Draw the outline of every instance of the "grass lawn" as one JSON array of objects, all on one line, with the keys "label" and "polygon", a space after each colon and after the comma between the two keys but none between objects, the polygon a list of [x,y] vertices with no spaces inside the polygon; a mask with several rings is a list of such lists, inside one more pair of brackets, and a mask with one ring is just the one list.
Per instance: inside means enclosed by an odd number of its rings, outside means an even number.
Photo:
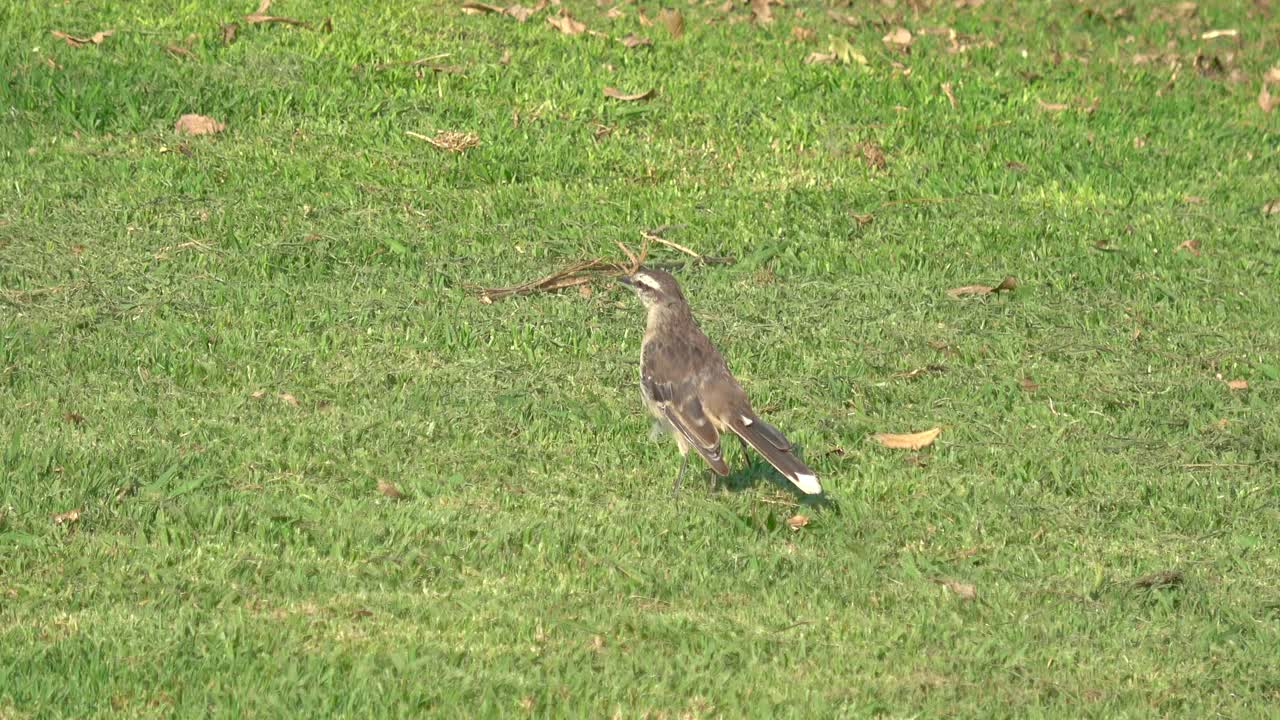
[{"label": "grass lawn", "polygon": [[[1265,74],[1280,63],[1280,2],[788,2],[753,23],[751,6],[677,2],[684,32],[672,33],[655,3],[565,1],[528,17],[461,12],[457,2],[278,2],[266,12],[310,23],[249,23],[249,2],[13,2],[0,11],[0,719],[187,716],[514,717],[1262,717],[1280,704],[1280,216],[1262,210],[1280,191],[1280,114],[1260,107]],[[473,288],[515,285],[582,258],[616,258],[659,225],[671,241],[736,262],[677,270],[698,315],[763,413],[800,444],[833,502],[802,506],[767,467],[728,445],[736,476],[712,493],[700,467],[674,500],[675,444],[651,441],[637,386],[642,308],[613,282],[481,303]],[[941,436],[921,451],[882,448],[871,436],[940,427]],[[174,132],[184,112],[215,117],[226,129],[199,137]],[[948,289],[1016,276],[1013,292],[953,298]],[[473,134],[479,144],[457,153],[429,143],[444,131]],[[609,99],[603,88],[656,93],[646,101]],[[688,256],[654,244],[650,260],[678,264]]]}]

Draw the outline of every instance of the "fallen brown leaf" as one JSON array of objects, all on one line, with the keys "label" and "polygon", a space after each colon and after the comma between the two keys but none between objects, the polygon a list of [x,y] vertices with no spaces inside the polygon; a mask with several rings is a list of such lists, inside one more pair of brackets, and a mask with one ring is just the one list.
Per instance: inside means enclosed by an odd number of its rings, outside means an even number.
[{"label": "fallen brown leaf", "polygon": [[959,599],[967,601],[973,600],[977,598],[976,587],[974,584],[946,578],[939,578],[934,581],[941,585],[956,595]]},{"label": "fallen brown leaf", "polygon": [[85,421],[84,416],[77,412],[71,411],[64,414],[64,420],[74,425],[82,425]]},{"label": "fallen brown leaf", "polygon": [[1006,276],[999,285],[994,287],[982,285],[972,285],[959,287],[948,290],[947,293],[953,297],[961,297],[971,295],[985,295],[1014,290],[1017,286],[1016,278],[1012,276]]},{"label": "fallen brown leaf", "polygon": [[619,7],[615,6],[607,11],[604,16],[609,19],[614,20],[623,18],[625,14]]},{"label": "fallen brown leaf", "polygon": [[579,286],[579,295],[584,299],[589,299],[593,296],[593,291],[590,285],[583,284]]},{"label": "fallen brown leaf", "polygon": [[1064,103],[1051,103],[1047,102],[1042,99],[1038,99],[1037,101],[1041,109],[1048,112],[1058,112],[1067,110],[1070,106]]},{"label": "fallen brown leaf", "polygon": [[603,90],[603,94],[607,97],[626,102],[644,100],[652,98],[656,91],[652,89],[639,93],[629,94],[612,87],[606,86]]},{"label": "fallen brown leaf", "polygon": [[1184,579],[1182,572],[1179,570],[1167,570],[1149,574],[1136,579],[1132,583],[1134,587],[1145,589],[1151,589],[1177,586],[1182,584]]},{"label": "fallen brown leaf", "polygon": [[54,30],[50,32],[55,38],[63,40],[71,47],[82,47],[86,45],[98,45],[102,43],[104,39],[114,34],[114,30],[100,31],[88,37],[74,36],[61,31]]},{"label": "fallen brown leaf", "polygon": [[914,38],[911,32],[907,29],[899,26],[883,36],[882,41],[884,44],[892,49],[905,50],[909,48],[912,43]]},{"label": "fallen brown leaf", "polygon": [[233,22],[222,24],[220,28],[223,45],[229,45],[234,43],[237,37],[240,24]]},{"label": "fallen brown leaf", "polygon": [[262,24],[283,24],[301,27],[309,27],[309,23],[294,18],[279,16],[268,15],[261,11],[243,16],[246,23],[251,25]]},{"label": "fallen brown leaf", "polygon": [[1179,244],[1175,250],[1175,252],[1182,251],[1186,251],[1195,256],[1200,256],[1200,242],[1196,239],[1188,239]]},{"label": "fallen brown leaf", "polygon": [[868,214],[851,213],[851,217],[861,226],[871,223],[874,219],[874,215],[867,213]]},{"label": "fallen brown leaf", "polygon": [[786,522],[789,528],[794,531],[797,531],[809,524],[809,518],[806,516],[801,514],[797,514],[788,519]]},{"label": "fallen brown leaf", "polygon": [[196,54],[191,50],[189,48],[174,44],[169,44],[164,47],[167,52],[175,57],[182,58],[193,59],[197,58]]},{"label": "fallen brown leaf", "polygon": [[1268,69],[1263,77],[1263,81],[1267,83],[1280,83],[1280,66],[1276,66]]},{"label": "fallen brown leaf", "polygon": [[407,496],[393,484],[385,480],[378,480],[377,487],[378,492],[385,496],[394,500],[403,500]]},{"label": "fallen brown leaf", "polygon": [[547,23],[551,25],[566,35],[578,35],[582,33],[586,30],[586,25],[572,18],[567,11],[562,10],[560,15],[547,17]]},{"label": "fallen brown leaf", "polygon": [[249,394],[251,398],[256,400],[264,398],[267,394],[265,390],[257,390]]},{"label": "fallen brown leaf", "polygon": [[834,63],[837,59],[835,53],[830,53],[810,52],[803,60],[804,64],[825,64]]},{"label": "fallen brown leaf", "polygon": [[1203,197],[1195,195],[1185,195],[1182,199],[1185,204],[1194,205],[1202,204],[1206,201]]},{"label": "fallen brown leaf", "polygon": [[1261,209],[1264,215],[1269,215],[1280,214],[1280,197],[1277,197],[1264,204]]},{"label": "fallen brown leaf", "polygon": [[504,8],[495,5],[468,0],[467,2],[463,2],[460,7],[462,13],[467,14],[488,14],[493,13],[500,14],[504,12]]},{"label": "fallen brown leaf", "polygon": [[72,524],[78,521],[83,510],[76,508],[65,512],[54,514],[51,518],[54,525]]},{"label": "fallen brown leaf", "polygon": [[750,0],[750,9],[753,17],[753,21],[759,24],[771,24],[774,20],[770,6],[770,0]]},{"label": "fallen brown leaf", "polygon": [[1268,86],[1265,81],[1261,87],[1257,103],[1264,113],[1269,113],[1273,111],[1275,107],[1280,106],[1280,98],[1274,97],[1270,94]]},{"label": "fallen brown leaf", "polygon": [[953,91],[953,87],[951,82],[943,82],[941,85],[941,89],[954,110],[958,107],[958,103]]},{"label": "fallen brown leaf", "polygon": [[538,8],[533,8],[515,4],[505,8],[503,12],[507,15],[513,17],[519,22],[524,23],[531,17],[538,12]]},{"label": "fallen brown leaf", "polygon": [[510,49],[504,49],[502,54],[498,60],[499,64],[504,66],[509,65],[512,59],[512,55]]},{"label": "fallen brown leaf", "polygon": [[647,27],[653,25],[653,21],[641,10],[637,10],[637,20],[641,26]]},{"label": "fallen brown leaf", "polygon": [[872,437],[878,443],[888,448],[899,449],[919,450],[931,445],[941,433],[941,428],[936,427],[929,430],[915,433],[902,434],[884,433],[877,433]]},{"label": "fallen brown leaf", "polygon": [[433,137],[426,136],[412,131],[405,131],[406,135],[429,143],[442,150],[461,153],[479,145],[479,137],[473,133],[467,133],[452,131],[440,131]]},{"label": "fallen brown leaf", "polygon": [[627,48],[633,48],[643,46],[648,46],[652,45],[652,40],[646,37],[642,37],[632,33],[618,40]]},{"label": "fallen brown leaf", "polygon": [[296,407],[299,406],[299,400],[293,395],[286,392],[277,393],[277,398],[286,404]]},{"label": "fallen brown leaf", "polygon": [[366,608],[361,608],[354,610],[351,614],[351,619],[356,620],[360,620],[374,615],[373,611]]},{"label": "fallen brown leaf", "polygon": [[794,40],[800,42],[808,42],[814,40],[816,37],[816,33],[814,30],[798,25],[792,27],[791,35]]},{"label": "fallen brown leaf", "polygon": [[221,133],[225,128],[225,124],[210,117],[197,114],[184,114],[175,122],[175,130],[178,134],[182,134],[195,136]]},{"label": "fallen brown leaf", "polygon": [[679,38],[684,34],[685,26],[685,21],[682,13],[678,10],[672,10],[664,8],[659,11],[658,16],[659,21],[664,25],[673,38]]},{"label": "fallen brown leaf", "polygon": [[1024,391],[1029,392],[1033,392],[1039,389],[1040,385],[1033,380],[1030,376],[1024,376],[1019,382],[1019,387]]},{"label": "fallen brown leaf", "polygon": [[869,167],[876,170],[885,170],[887,166],[887,160],[881,147],[875,141],[865,141],[859,145],[865,164]]},{"label": "fallen brown leaf", "polygon": [[1226,382],[1227,387],[1232,390],[1245,390],[1249,389],[1249,385],[1247,381],[1243,379],[1238,379],[1232,380]]},{"label": "fallen brown leaf", "polygon": [[1236,37],[1240,34],[1238,29],[1217,29],[1203,32],[1200,36],[1202,40],[1209,40],[1224,37]]}]

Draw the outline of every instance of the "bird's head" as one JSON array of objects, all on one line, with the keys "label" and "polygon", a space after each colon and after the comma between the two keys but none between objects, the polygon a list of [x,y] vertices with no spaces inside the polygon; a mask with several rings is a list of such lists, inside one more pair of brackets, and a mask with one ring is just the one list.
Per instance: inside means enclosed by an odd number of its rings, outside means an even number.
[{"label": "bird's head", "polygon": [[685,307],[687,304],[678,284],[671,274],[662,270],[642,268],[630,275],[621,277],[620,282],[632,289],[649,310]]}]

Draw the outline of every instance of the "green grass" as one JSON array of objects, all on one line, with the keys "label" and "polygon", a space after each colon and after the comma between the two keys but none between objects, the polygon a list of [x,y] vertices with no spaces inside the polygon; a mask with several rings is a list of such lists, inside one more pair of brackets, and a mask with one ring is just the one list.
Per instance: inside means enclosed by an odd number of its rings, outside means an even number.
[{"label": "green grass", "polygon": [[[271,12],[334,25],[332,34],[282,26],[244,27],[228,47],[217,30],[253,3],[16,3],[0,13],[0,718],[193,716],[900,717],[1259,717],[1280,703],[1280,412],[1279,218],[1259,211],[1280,189],[1280,113],[1264,114],[1255,101],[1264,71],[1280,59],[1280,18],[1260,4],[1204,1],[1189,19],[1148,1],[1115,18],[1118,3],[854,3],[841,26],[817,3],[775,7],[772,26],[730,21],[712,5],[686,5],[683,38],[588,2],[565,2],[593,30],[653,37],[650,49],[556,32],[544,20],[462,15],[453,4],[278,2]],[[696,476],[673,502],[674,446],[649,441],[636,381],[642,310],[616,285],[481,304],[467,287],[515,284],[581,257],[609,256],[664,223],[675,241],[737,263],[679,272],[698,314],[764,413],[799,442],[836,503],[806,508],[732,447],[733,489],[710,493]],[[936,427],[943,435],[913,463],[868,436]],[[803,64],[834,37],[847,39],[869,65]],[[217,137],[177,138],[172,124],[188,111],[225,121]],[[475,132],[479,147],[448,154],[404,133]],[[947,288],[1017,276],[1016,292],[958,301]],[[375,65],[442,54],[461,74]],[[899,24],[918,32],[909,56],[887,49],[879,38]],[[117,30],[98,47],[71,48],[49,34]],[[659,91],[647,104],[605,99],[603,86]],[[953,27],[977,46],[955,54],[934,27]],[[1172,569],[1181,582],[1145,589],[1135,579]],[[396,503],[377,492],[378,481],[394,482],[409,498]],[[940,583],[973,583],[978,599],[966,602]],[[887,167],[869,168],[862,144],[882,147]],[[194,33],[191,59],[165,52]],[[1239,38],[1199,39],[1219,28],[1239,28]],[[799,511],[811,521],[797,532],[784,522]],[[50,516],[81,509],[69,526]]]}]

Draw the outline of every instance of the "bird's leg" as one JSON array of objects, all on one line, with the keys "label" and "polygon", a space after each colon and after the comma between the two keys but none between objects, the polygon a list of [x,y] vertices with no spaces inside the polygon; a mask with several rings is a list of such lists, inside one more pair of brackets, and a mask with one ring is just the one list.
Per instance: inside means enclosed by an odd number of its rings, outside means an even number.
[{"label": "bird's leg", "polygon": [[687,466],[688,454],[682,454],[682,463],[673,487],[673,497],[678,497],[680,491],[682,480]]}]

